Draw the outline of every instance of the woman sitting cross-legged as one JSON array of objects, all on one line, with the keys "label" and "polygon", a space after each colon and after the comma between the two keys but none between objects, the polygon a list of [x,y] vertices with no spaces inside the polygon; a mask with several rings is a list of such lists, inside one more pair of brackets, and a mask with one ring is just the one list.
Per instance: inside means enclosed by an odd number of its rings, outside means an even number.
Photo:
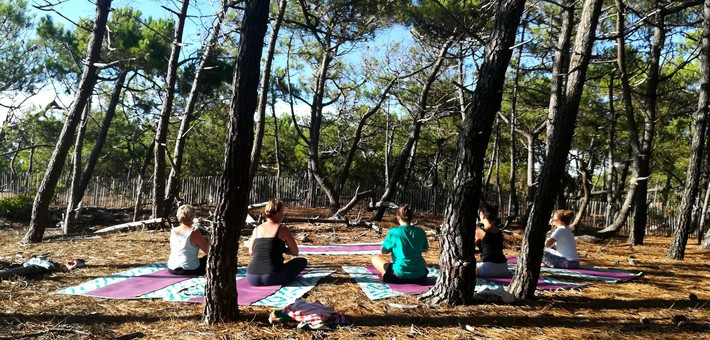
[{"label": "woman sitting cross-legged", "polygon": [[[550,238],[546,239],[544,252],[542,261],[546,266],[557,268],[577,268],[579,265],[579,256],[576,248],[576,244],[574,235],[566,226],[571,223],[573,216],[573,212],[569,210],[558,210],[553,213],[550,224],[556,228],[553,232]],[[554,245],[555,249],[551,249]]]},{"label": "woman sitting cross-legged", "polygon": [[398,227],[390,229],[382,245],[382,254],[392,253],[392,263],[381,256],[374,256],[372,259],[372,264],[383,276],[383,281],[390,283],[407,283],[426,284],[428,271],[423,258],[422,253],[428,250],[429,246],[425,232],[420,228],[411,225],[414,213],[412,208],[408,205],[404,205],[399,208],[397,215]]},{"label": "woman sitting cross-legged", "polygon": [[503,235],[500,227],[498,223],[498,207],[487,203],[480,207],[479,212],[479,217],[482,227],[476,228],[475,241],[481,253],[481,259],[476,265],[476,276],[483,277],[507,277],[511,276],[507,266],[507,259],[503,253]]},{"label": "woman sitting cross-legged", "polygon": [[265,207],[264,213],[267,221],[254,229],[249,244],[249,253],[252,257],[247,269],[247,281],[254,286],[282,285],[293,281],[307,265],[307,260],[303,258],[296,258],[284,263],[284,253],[296,256],[300,253],[293,236],[287,227],[280,222],[284,219],[283,202],[276,200],[270,200]]},{"label": "woman sitting cross-legged", "polygon": [[189,205],[183,205],[178,208],[177,217],[181,225],[171,229],[170,238],[170,244],[171,252],[167,264],[169,273],[177,275],[204,275],[206,270],[206,263],[207,257],[204,256],[198,259],[198,254],[200,249],[207,254],[209,245],[207,241],[198,229],[193,227],[193,220],[195,216],[195,209]]}]

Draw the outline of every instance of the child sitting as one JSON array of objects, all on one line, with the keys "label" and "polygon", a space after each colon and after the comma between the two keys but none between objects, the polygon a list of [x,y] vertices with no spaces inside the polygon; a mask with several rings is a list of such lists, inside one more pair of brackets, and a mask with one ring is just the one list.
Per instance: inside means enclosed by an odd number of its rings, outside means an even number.
[{"label": "child sitting", "polygon": [[[550,220],[550,224],[556,227],[551,236],[546,240],[542,263],[550,267],[561,268],[577,268],[579,265],[579,256],[576,247],[575,237],[571,231],[566,227],[572,220],[573,216],[573,212],[569,210],[556,210]],[[554,245],[555,249],[551,249]]]},{"label": "child sitting", "polygon": [[381,254],[392,254],[392,263],[380,256],[372,257],[372,264],[383,276],[383,281],[390,283],[407,283],[426,284],[428,271],[422,255],[423,252],[428,250],[429,246],[425,232],[420,228],[411,225],[414,213],[412,208],[408,204],[398,208],[397,219],[399,226],[390,230],[389,231],[382,245]]}]

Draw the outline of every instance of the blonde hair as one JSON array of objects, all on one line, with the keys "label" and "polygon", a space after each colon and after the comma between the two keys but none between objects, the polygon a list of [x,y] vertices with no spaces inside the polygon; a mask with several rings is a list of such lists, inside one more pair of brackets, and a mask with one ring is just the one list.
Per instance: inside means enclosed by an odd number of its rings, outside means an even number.
[{"label": "blonde hair", "polygon": [[574,216],[574,212],[570,210],[556,210],[554,214],[565,226],[568,226],[572,221]]},{"label": "blonde hair", "polygon": [[188,204],[184,205],[183,205],[178,208],[176,216],[179,222],[190,221],[190,222],[194,219],[195,215],[195,208]]},{"label": "blonde hair", "polygon": [[413,210],[409,205],[406,204],[400,207],[399,208],[397,214],[402,221],[406,223],[410,223],[413,219],[414,215],[414,211]]},{"label": "blonde hair", "polygon": [[278,200],[270,200],[266,205],[264,209],[264,214],[267,218],[271,218],[279,212],[283,212],[283,208],[284,206],[282,201]]}]

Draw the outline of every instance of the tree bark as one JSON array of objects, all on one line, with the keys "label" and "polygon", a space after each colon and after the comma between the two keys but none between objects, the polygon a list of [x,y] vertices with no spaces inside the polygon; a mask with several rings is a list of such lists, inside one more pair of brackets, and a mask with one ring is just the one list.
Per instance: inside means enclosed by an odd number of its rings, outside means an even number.
[{"label": "tree bark", "polygon": [[574,22],[575,1],[567,0],[562,6],[562,22],[553,60],[553,65],[551,79],[551,89],[546,128],[547,128],[545,153],[548,154],[551,146],[551,139],[554,133],[555,125],[554,120],[560,110],[560,106],[565,100],[565,94],[564,90],[570,61],[569,53]]},{"label": "tree bark", "polygon": [[[622,229],[630,212],[636,197],[641,164],[640,158],[641,150],[635,116],[626,62],[625,35],[625,15],[626,7],[622,0],[615,0],[617,12],[617,24],[616,28],[619,33],[617,37],[617,67],[620,73],[620,78],[622,85],[622,96],[624,107],[624,114],[627,121],[627,126],[629,134],[629,141],[630,149],[629,154],[631,171],[633,176],[630,180],[625,199],[619,208],[619,211],[614,219],[613,223],[595,234],[596,237],[607,238],[612,236]],[[622,172],[619,188],[623,186],[626,181],[629,165],[627,164]],[[617,190],[618,194],[622,190]]]},{"label": "tree bark", "polygon": [[[707,124],[707,119],[710,90],[710,0],[705,0],[703,8],[703,26],[701,42],[700,91],[698,98],[698,107],[695,114],[695,119],[692,134],[691,151],[689,165],[686,174],[685,186],[682,197],[677,222],[673,229],[673,236],[668,255],[670,259],[683,260],[685,253],[685,249],[692,225],[691,218],[693,211],[693,206],[699,193],[699,185]],[[697,232],[702,233],[702,229]]]},{"label": "tree bark", "polygon": [[509,226],[517,217],[519,208],[519,204],[516,186],[517,181],[516,176],[517,165],[516,164],[516,137],[515,130],[517,126],[517,97],[519,89],[519,84],[520,66],[522,57],[522,53],[524,45],[522,42],[525,38],[525,33],[526,23],[524,22],[522,26],[520,40],[521,44],[518,49],[518,54],[516,62],[515,71],[513,91],[511,98],[510,128],[509,132],[510,136],[510,162],[509,187],[508,216],[507,215],[505,226]]},{"label": "tree bark", "polygon": [[703,202],[699,224],[700,229],[698,233],[697,243],[698,245],[702,244],[704,233],[706,228],[706,224],[709,202],[710,204],[710,179],[707,184],[705,194]]},{"label": "tree bark", "polygon": [[115,115],[116,109],[120,99],[120,95],[126,79],[128,72],[127,70],[121,70],[116,81],[100,130],[93,148],[77,184],[76,192],[73,191],[70,199],[68,203],[64,224],[65,230],[73,230],[78,211],[77,208],[82,200],[89,183],[92,177],[94,168],[98,162],[99,158],[107,137],[112,120]]},{"label": "tree bark", "polygon": [[605,212],[605,225],[608,225],[612,223],[615,202],[614,197],[614,190],[616,186],[616,182],[615,178],[616,170],[614,164],[614,152],[616,132],[616,122],[617,118],[614,106],[614,101],[613,84],[614,78],[612,74],[610,78],[608,90],[609,89],[608,95],[610,116],[609,123],[608,145],[607,154],[607,172],[606,176],[607,188],[607,196],[606,194],[607,206]]},{"label": "tree bark", "polygon": [[175,95],[175,87],[183,34],[189,4],[189,0],[182,0],[181,7],[175,27],[175,34],[168,63],[167,72],[165,83],[165,93],[163,98],[162,107],[155,135],[154,156],[153,189],[153,201],[152,217],[155,218],[162,216],[165,205],[165,171],[166,167],[165,160],[167,149],[167,144],[168,126],[172,110],[173,102]]},{"label": "tree bark", "polygon": [[205,291],[205,303],[203,319],[206,323],[211,324],[236,321],[238,316],[237,295],[235,280],[237,264],[238,239],[246,217],[251,182],[250,169],[250,156],[254,135],[254,114],[257,108],[257,92],[259,84],[260,63],[267,26],[270,0],[247,0],[244,4],[245,8],[240,30],[240,37],[232,87],[232,96],[229,119],[229,129],[226,141],[219,202],[216,213],[216,222],[207,260],[207,281]]},{"label": "tree bark", "polygon": [[258,102],[257,121],[257,125],[255,139],[251,153],[251,179],[255,176],[257,171],[260,159],[265,122],[267,101],[271,70],[272,63],[278,36],[288,0],[281,0],[279,4],[279,11],[273,25],[263,71],[262,70],[260,89]]},{"label": "tree bark", "polygon": [[570,59],[568,80],[566,86],[564,100],[554,119],[553,135],[549,142],[549,151],[539,177],[539,185],[525,231],[521,251],[520,259],[516,267],[516,272],[508,289],[516,298],[533,298],[539,275],[548,221],[553,209],[554,197],[559,189],[560,179],[564,174],[566,159],[570,149],[587,69],[589,63],[597,25],[601,10],[602,0],[585,0],[583,7],[580,22],[577,29],[573,53]]},{"label": "tree bark", "polygon": [[34,158],[35,150],[37,146],[33,138],[30,141],[31,148],[30,149],[30,153],[28,159],[28,166],[26,174],[25,192],[28,193],[30,192],[33,172]]},{"label": "tree bark", "polygon": [[578,230],[579,224],[585,213],[591,196],[591,182],[592,172],[589,168],[585,160],[580,160],[579,172],[581,177],[580,179],[581,185],[583,189],[583,196],[573,222],[570,225],[570,230],[575,233]]},{"label": "tree bark", "polygon": [[62,228],[64,234],[67,234],[76,232],[75,219],[78,215],[78,203],[80,200],[75,204],[79,195],[81,175],[82,156],[84,137],[86,130],[86,125],[91,109],[91,98],[89,98],[86,103],[85,107],[83,111],[79,125],[79,130],[77,134],[74,149],[73,162],[71,172],[71,182],[69,190],[69,194],[67,210],[64,217]]},{"label": "tree bark", "polygon": [[97,69],[95,65],[99,60],[103,40],[106,30],[106,24],[112,0],[96,0],[96,17],[92,30],[92,34],[87,46],[87,54],[81,79],[73,103],[70,108],[54,151],[47,166],[45,174],[34,200],[30,227],[23,239],[22,243],[36,243],[41,241],[49,219],[49,205],[54,194],[55,188],[65,163],[67,154],[71,146],[71,142],[79,122],[81,113],[85,106],[92,92],[98,78]]},{"label": "tree bark", "polygon": [[[413,116],[413,120],[409,135],[407,140],[401,151],[396,164],[391,174],[384,193],[379,201],[389,201],[395,196],[399,182],[402,180],[408,160],[411,156],[412,150],[419,137],[424,118],[427,111],[427,105],[429,93],[432,85],[437,78],[447,52],[453,42],[453,37],[451,37],[443,45],[438,54],[437,59],[432,68],[423,87],[419,97],[415,114]],[[381,207],[374,213],[372,221],[381,221],[387,208]]]},{"label": "tree bark", "polygon": [[175,146],[173,152],[172,166],[167,183],[167,193],[165,197],[162,213],[163,218],[170,216],[174,201],[179,197],[181,183],[180,182],[184,150],[187,140],[187,135],[190,130],[190,125],[194,117],[194,109],[201,94],[200,88],[204,82],[204,77],[207,66],[214,53],[215,47],[219,39],[221,26],[228,9],[228,1],[224,0],[222,10],[218,13],[212,28],[212,34],[209,39],[203,46],[203,53],[201,57],[200,62],[195,74],[184,110],[183,115],[176,139]]},{"label": "tree bark", "polygon": [[653,141],[655,130],[658,97],[657,92],[659,81],[661,54],[665,39],[665,15],[663,11],[660,7],[661,3],[657,0],[655,3],[656,14],[653,15],[654,34],[649,60],[649,68],[646,83],[646,89],[644,99],[645,103],[644,130],[639,157],[639,162],[635,203],[634,220],[633,229],[629,236],[628,243],[635,245],[642,245],[644,239],[647,220],[648,208],[647,198],[648,186],[648,180],[651,174],[650,162],[652,153]]},{"label": "tree bark", "polygon": [[459,136],[456,167],[439,240],[441,250],[439,263],[441,270],[434,287],[421,297],[428,302],[450,305],[473,304],[476,278],[475,272],[476,266],[474,254],[475,226],[478,206],[482,192],[483,163],[488,145],[495,117],[500,108],[506,71],[512,54],[511,47],[515,41],[516,33],[525,4],[525,0],[503,0],[498,3],[492,31],[488,42],[485,47],[484,58],[480,68],[478,81],[466,113]]},{"label": "tree bark", "polygon": [[396,77],[390,81],[381,94],[379,99],[373,107],[361,117],[358,123],[350,150],[349,150],[344,164],[341,170],[339,178],[335,188],[336,196],[340,196],[347,180],[349,176],[349,172],[362,137],[362,133],[368,119],[380,110],[390,91],[399,78],[400,77]]}]

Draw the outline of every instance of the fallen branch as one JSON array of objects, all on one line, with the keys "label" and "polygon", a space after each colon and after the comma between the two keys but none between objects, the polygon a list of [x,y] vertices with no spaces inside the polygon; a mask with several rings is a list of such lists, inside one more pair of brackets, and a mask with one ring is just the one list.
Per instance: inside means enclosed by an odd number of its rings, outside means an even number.
[{"label": "fallen branch", "polygon": [[319,218],[312,218],[292,217],[285,217],[283,222],[286,223],[295,223],[299,222],[314,223],[342,223],[348,225],[349,225],[349,221],[346,219],[341,219]]},{"label": "fallen branch", "polygon": [[375,205],[370,204],[367,208],[368,211],[372,211],[381,207],[384,207],[392,209],[397,209],[399,206],[392,202],[388,201],[380,201],[374,204]]},{"label": "fallen branch", "polygon": [[356,189],[356,192],[352,199],[343,207],[336,212],[333,216],[333,218],[339,218],[343,216],[357,204],[361,200],[368,197],[374,199],[374,195],[372,190],[369,190],[361,192],[359,190],[359,185]]},{"label": "fallen branch", "polygon": [[172,227],[173,222],[169,219],[159,218],[155,218],[157,219],[152,219],[121,224],[101,229],[94,232],[94,234],[101,234],[118,231],[123,231],[132,230],[140,228],[142,229],[146,228],[150,229],[167,228]]}]

